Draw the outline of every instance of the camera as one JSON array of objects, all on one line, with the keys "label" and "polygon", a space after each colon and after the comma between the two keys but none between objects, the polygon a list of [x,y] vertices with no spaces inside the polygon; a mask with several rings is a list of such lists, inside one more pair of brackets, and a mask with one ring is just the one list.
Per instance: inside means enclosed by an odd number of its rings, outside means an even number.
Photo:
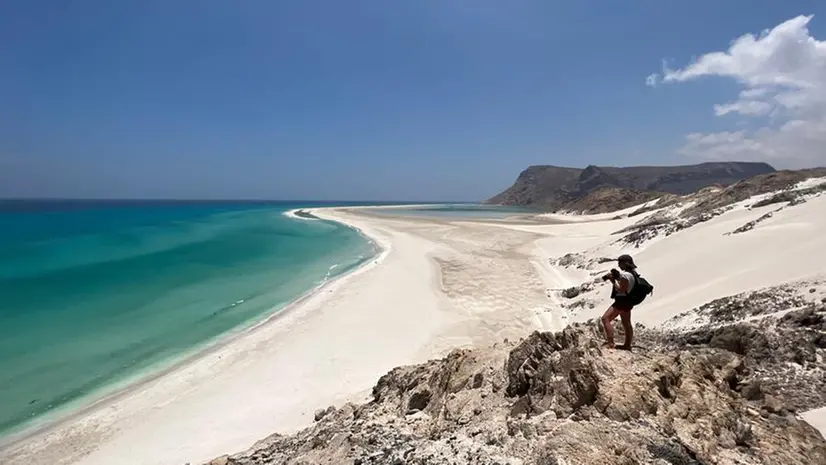
[{"label": "camera", "polygon": [[613,279],[618,279],[620,275],[619,271],[615,269],[611,269],[609,273],[608,273],[602,277],[602,280],[605,281]]}]

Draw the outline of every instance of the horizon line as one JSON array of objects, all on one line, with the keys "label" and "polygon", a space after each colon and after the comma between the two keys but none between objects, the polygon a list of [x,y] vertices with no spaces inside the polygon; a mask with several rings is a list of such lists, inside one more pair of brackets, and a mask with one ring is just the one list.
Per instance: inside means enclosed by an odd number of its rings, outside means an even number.
[{"label": "horizon line", "polygon": [[154,198],[126,197],[102,198],[64,197],[0,197],[0,202],[115,202],[236,202],[301,203],[365,203],[369,202],[388,203],[424,203],[429,204],[452,203],[480,203],[484,200],[467,200],[463,201],[451,200],[434,201],[430,200],[383,200],[371,199],[349,200],[334,200],[326,199],[322,200],[300,199],[235,198]]}]

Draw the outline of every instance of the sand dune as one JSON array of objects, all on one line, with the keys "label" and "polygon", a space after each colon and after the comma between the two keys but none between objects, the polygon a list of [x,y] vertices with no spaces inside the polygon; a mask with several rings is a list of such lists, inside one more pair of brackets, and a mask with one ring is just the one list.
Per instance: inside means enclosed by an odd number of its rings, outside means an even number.
[{"label": "sand dune", "polygon": [[[638,222],[642,217],[627,217],[629,211],[591,217],[552,216],[553,224],[428,219],[378,215],[356,209],[312,210],[314,216],[341,221],[360,229],[385,249],[376,261],[332,283],[278,317],[161,377],[131,389],[128,393],[5,450],[0,455],[4,464],[170,464],[197,463],[225,453],[243,450],[271,433],[292,431],[311,422],[315,408],[364,398],[376,379],[391,368],[439,356],[456,347],[483,346],[524,336],[533,330],[557,330],[568,323],[599,316],[609,304],[608,289],[599,283],[571,300],[561,296],[559,289],[586,284],[615,264],[597,259],[632,253],[642,272],[655,286],[655,294],[634,312],[635,321],[648,325],[676,322],[680,314],[719,297],[820,275],[826,268],[826,194],[793,206],[771,205],[750,209],[755,199],[742,202],[724,213],[674,233],[651,238],[637,247],[618,240],[624,235],[612,234]],[[743,233],[729,233],[770,213],[774,213]],[[823,429],[823,410],[806,417]],[[556,259],[571,253],[573,262],[562,267]]]}]

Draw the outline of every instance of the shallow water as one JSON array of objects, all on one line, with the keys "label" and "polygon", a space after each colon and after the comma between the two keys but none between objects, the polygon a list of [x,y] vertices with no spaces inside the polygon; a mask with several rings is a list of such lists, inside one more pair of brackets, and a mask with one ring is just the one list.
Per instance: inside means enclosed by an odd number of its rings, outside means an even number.
[{"label": "shallow water", "polygon": [[288,203],[102,202],[18,202],[0,203],[0,432],[8,433],[45,414],[99,394],[120,381],[159,369],[227,333],[253,324],[328,279],[348,271],[374,255],[374,246],[351,228],[336,223],[288,218],[282,213],[289,209],[316,205]]},{"label": "shallow water", "polygon": [[485,219],[502,219],[524,215],[534,215],[542,212],[541,211],[525,207],[490,205],[466,203],[458,204],[418,205],[409,207],[386,209],[368,209],[372,213],[382,215],[397,215],[447,219],[452,218]]}]

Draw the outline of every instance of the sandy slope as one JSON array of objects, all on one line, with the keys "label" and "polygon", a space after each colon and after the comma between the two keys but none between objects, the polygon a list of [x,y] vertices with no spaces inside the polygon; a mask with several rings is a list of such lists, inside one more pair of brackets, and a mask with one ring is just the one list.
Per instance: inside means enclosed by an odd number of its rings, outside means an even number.
[{"label": "sandy slope", "polygon": [[[744,234],[724,235],[778,206],[750,210],[743,204],[729,212],[666,237],[658,237],[636,248],[615,243],[620,236],[611,234],[641,219],[606,215],[579,218],[568,223],[563,216],[549,218],[558,224],[457,221],[370,215],[356,210],[315,210],[313,214],[357,226],[387,249],[379,260],[334,283],[281,316],[154,381],[147,382],[115,400],[0,453],[3,464],[192,464],[229,452],[240,451],[273,432],[286,432],[310,423],[315,409],[364,395],[380,375],[395,366],[422,361],[460,346],[484,346],[509,338],[520,338],[533,329],[557,330],[569,322],[599,316],[608,305],[608,290],[601,288],[573,300],[584,304],[575,308],[555,290],[590,281],[614,264],[607,263],[587,269],[551,265],[549,259],[573,252],[587,258],[614,257],[622,251],[633,254],[643,272],[656,286],[655,295],[633,313],[636,320],[647,325],[657,324],[715,298],[815,275],[826,270],[826,194],[780,211]],[[823,410],[807,417],[814,425],[825,425]]]},{"label": "sandy slope", "polygon": [[434,246],[414,236],[391,231],[373,230],[369,233],[384,244],[393,244],[383,260],[336,282],[286,314],[177,371],[138,388],[121,399],[27,444],[25,449],[0,460],[4,463],[68,463],[99,464],[179,464],[204,460],[229,450],[240,450],[272,432],[293,429],[312,421],[313,410],[324,404],[339,402],[372,386],[377,375],[407,361],[426,359],[430,354],[423,350],[433,333],[450,322],[450,316],[440,309],[436,276],[428,255]]},{"label": "sandy slope", "polygon": [[[569,252],[587,251],[586,256],[614,257],[621,253],[632,253],[642,275],[650,278],[655,286],[655,295],[634,311],[635,320],[648,325],[658,324],[680,313],[717,298],[813,276],[826,272],[826,237],[822,233],[826,223],[826,196],[820,196],[800,205],[784,209],[758,225],[753,230],[740,234],[725,234],[779,207],[775,205],[752,209],[745,208],[745,204],[725,214],[667,237],[657,238],[638,248],[611,243],[621,236],[606,237],[605,232],[618,230],[641,218],[623,219],[608,222],[532,227],[557,239],[541,241],[549,256],[557,257]],[[583,321],[601,314],[609,303],[609,296],[603,292],[597,296],[595,308],[577,313],[573,319]],[[607,263],[593,270],[593,275],[599,275],[615,264]],[[588,274],[578,269],[580,277]]]}]

